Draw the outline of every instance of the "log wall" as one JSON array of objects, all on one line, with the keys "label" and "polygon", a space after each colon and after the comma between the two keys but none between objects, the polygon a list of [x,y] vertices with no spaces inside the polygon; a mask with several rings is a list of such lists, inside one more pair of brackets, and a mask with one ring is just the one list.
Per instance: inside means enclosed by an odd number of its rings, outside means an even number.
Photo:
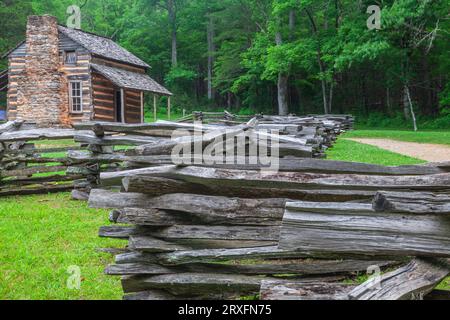
[{"label": "log wall", "polygon": [[134,90],[127,89],[125,92],[125,96],[124,100],[125,104],[125,123],[143,123],[143,99],[142,92]]},{"label": "log wall", "polygon": [[94,114],[94,120],[101,121],[116,122],[115,97],[115,93],[117,89],[115,85],[110,81],[103,76],[93,71],[92,76],[93,104]]}]

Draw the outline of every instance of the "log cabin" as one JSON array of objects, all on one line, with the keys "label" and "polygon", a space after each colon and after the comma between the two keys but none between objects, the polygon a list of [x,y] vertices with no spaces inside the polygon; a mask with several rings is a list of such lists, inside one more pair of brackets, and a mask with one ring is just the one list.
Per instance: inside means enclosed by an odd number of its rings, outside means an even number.
[{"label": "log cabin", "polygon": [[8,59],[8,69],[0,72],[0,91],[7,91],[7,120],[21,120],[35,124],[41,127],[69,127],[75,123],[91,121],[120,122],[125,123],[144,123],[144,93],[153,93],[156,106],[156,96],[168,96],[169,110],[172,93],[154,80],[148,75],[149,65],[110,39],[98,35],[58,25],[56,17],[46,16],[29,16],[25,40],[2,57]]}]

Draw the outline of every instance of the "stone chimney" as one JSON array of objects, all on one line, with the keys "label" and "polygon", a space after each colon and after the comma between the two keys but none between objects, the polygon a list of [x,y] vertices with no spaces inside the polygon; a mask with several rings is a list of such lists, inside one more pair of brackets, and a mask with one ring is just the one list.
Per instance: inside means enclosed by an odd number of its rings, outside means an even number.
[{"label": "stone chimney", "polygon": [[61,107],[62,75],[59,71],[59,40],[57,18],[46,15],[44,16],[30,16],[28,20],[26,38],[26,48],[25,71],[22,76],[18,79],[18,95],[17,118],[30,122],[34,122],[41,126],[51,126],[60,124],[61,112]]}]

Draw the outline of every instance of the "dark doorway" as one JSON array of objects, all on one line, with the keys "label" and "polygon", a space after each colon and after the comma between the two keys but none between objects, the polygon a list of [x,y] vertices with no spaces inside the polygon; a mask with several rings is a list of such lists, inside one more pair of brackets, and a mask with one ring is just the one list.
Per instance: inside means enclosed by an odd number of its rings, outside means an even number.
[{"label": "dark doorway", "polygon": [[122,115],[122,107],[123,109],[122,103],[123,99],[122,98],[122,94],[121,90],[117,90],[116,93],[115,97],[115,101],[116,109],[115,107],[116,115],[116,121],[119,122],[123,122]]}]

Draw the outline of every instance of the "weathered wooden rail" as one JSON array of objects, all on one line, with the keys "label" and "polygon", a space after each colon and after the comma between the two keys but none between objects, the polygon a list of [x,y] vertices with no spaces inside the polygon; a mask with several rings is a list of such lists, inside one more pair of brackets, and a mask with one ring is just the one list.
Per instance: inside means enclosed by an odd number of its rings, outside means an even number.
[{"label": "weathered wooden rail", "polygon": [[[365,175],[347,173],[351,164],[342,162],[333,163],[320,160],[308,160],[304,167],[298,165],[298,172],[261,173],[257,170],[244,170],[197,167],[160,166],[100,174],[100,181],[104,186],[122,184],[122,192],[98,189],[92,191],[89,200],[90,206],[96,208],[111,208],[110,221],[128,226],[101,227],[100,236],[129,239],[128,252],[116,256],[115,264],[107,267],[106,274],[121,275],[126,299],[232,299],[244,295],[254,295],[264,299],[424,299],[450,271],[446,258],[450,257],[450,218],[441,212],[412,212],[408,214],[376,209],[375,195],[384,194],[386,198],[401,197],[400,192],[409,193],[412,187],[417,192],[445,195],[450,191],[448,166],[444,164],[410,167],[388,168],[356,164],[354,169]],[[342,284],[341,280],[374,267],[382,269],[396,265],[402,267],[379,278],[381,289],[369,282],[360,286]],[[312,167],[316,169],[314,174],[302,171]],[[442,293],[437,292],[429,297],[443,297]],[[292,202],[293,197],[302,201]]]},{"label": "weathered wooden rail", "polygon": [[[450,222],[449,217],[450,163],[392,167],[313,159],[314,153],[303,153],[316,144],[323,148],[332,143],[334,137],[351,125],[351,118],[338,116],[301,118],[295,117],[284,118],[263,116],[246,122],[228,115],[226,122],[211,121],[207,124],[163,122],[141,125],[128,125],[101,123],[79,124],[71,131],[17,130],[19,123],[0,126],[2,182],[12,180],[36,192],[51,184],[62,188],[75,186],[74,199],[89,199],[90,207],[111,209],[110,221],[121,225],[102,227],[98,234],[103,237],[129,239],[128,247],[116,256],[115,263],[106,268],[107,275],[121,275],[126,299],[234,299],[246,294],[262,299],[353,299],[364,300],[403,299],[446,299],[449,295],[432,289],[450,273]],[[234,138],[243,132],[256,131],[255,139],[244,140],[247,146],[255,143],[270,129],[276,129],[283,133],[280,139],[281,153],[278,171],[270,171],[245,152],[235,163],[210,163],[196,156],[191,157],[189,163],[173,164],[172,152],[174,148],[194,149],[199,137],[191,134],[201,129],[200,153],[204,152],[217,138],[224,138],[226,132]],[[60,147],[42,150],[32,143],[46,139],[66,139],[71,136],[79,145],[66,156],[45,158],[41,154],[60,152]],[[400,268],[360,285],[346,285],[341,282],[369,270],[382,270],[396,266]],[[66,174],[47,177],[47,173],[68,168]],[[40,167],[45,176],[34,176],[36,167]],[[326,138],[317,133],[316,124],[321,126]],[[174,141],[172,136],[177,129],[183,131]],[[60,179],[66,176],[67,186]]]},{"label": "weathered wooden rail", "polygon": [[[80,179],[84,179],[84,175],[71,175],[66,172],[67,168],[74,164],[74,160],[68,158],[66,153],[70,150],[82,150],[81,145],[73,144],[74,130],[64,129],[37,129],[18,121],[12,121],[0,126],[0,196],[23,195],[39,194],[72,190]],[[76,161],[80,163],[84,161]]]},{"label": "weathered wooden rail", "polygon": [[[154,123],[133,125],[110,123],[82,123],[74,125],[76,132],[74,138],[76,142],[89,146],[87,151],[71,151],[68,158],[82,165],[69,167],[68,173],[79,175],[85,175],[86,182],[78,184],[73,194],[76,199],[86,199],[91,189],[98,187],[101,173],[109,173],[113,176],[117,176],[115,183],[120,185],[121,173],[132,169],[174,164],[172,153],[173,148],[195,150],[200,143],[200,159],[197,159],[198,153],[188,159],[199,166],[254,170],[263,168],[257,159],[250,156],[250,149],[255,145],[265,146],[270,151],[272,138],[277,139],[280,159],[280,171],[314,171],[315,162],[302,161],[317,157],[324,157],[324,150],[331,145],[338,134],[344,131],[344,125],[337,120],[316,119],[312,117],[304,118],[284,118],[287,124],[283,124],[283,118],[267,117],[260,116],[243,123],[239,122],[233,125],[218,123],[190,123],[161,121]],[[207,149],[214,151],[214,156],[226,155],[229,150],[224,149],[221,154],[215,153],[222,140],[229,141],[242,136],[243,154],[238,156],[233,164],[208,163],[202,156]],[[381,169],[362,165],[355,169],[344,163],[335,162],[331,164],[341,170],[343,166],[347,166],[349,172],[379,170]],[[422,167],[422,172],[435,172],[440,169],[433,168],[427,169]],[[412,172],[413,168],[404,167],[399,170]],[[269,130],[276,130],[279,134],[275,136]]]}]

